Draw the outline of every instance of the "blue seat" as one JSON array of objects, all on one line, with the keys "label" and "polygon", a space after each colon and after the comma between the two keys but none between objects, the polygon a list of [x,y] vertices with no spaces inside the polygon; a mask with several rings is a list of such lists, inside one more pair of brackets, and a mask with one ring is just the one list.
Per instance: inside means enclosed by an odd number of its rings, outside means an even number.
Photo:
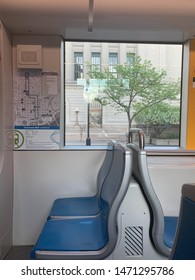
[{"label": "blue seat", "polygon": [[132,170],[132,156],[130,150],[127,150],[119,144],[114,144],[113,151],[113,158],[111,166],[101,188],[99,199],[100,210],[96,215],[86,216],[65,216],[61,219],[51,219],[47,220],[37,241],[31,253],[32,258],[43,259],[100,259],[105,258],[110,255],[116,246],[117,238],[117,215],[118,209],[126,193],[130,182]]},{"label": "blue seat", "polygon": [[195,184],[184,184],[182,187],[182,194],[181,199],[179,216],[178,220],[178,224],[176,232],[176,236],[174,242],[171,254],[170,259],[177,260],[195,260]]},{"label": "blue seat", "polygon": [[[38,240],[36,246],[31,255],[34,259],[37,249],[42,251],[46,250],[51,252],[55,259],[55,253],[57,250],[57,255],[64,251],[74,251],[72,252],[81,251],[94,251],[99,250],[104,247],[107,242],[108,238],[106,227],[106,221],[102,213],[92,218],[82,218],[58,220],[59,219],[52,220],[48,220],[44,227]],[[41,252],[38,252],[39,255]]]},{"label": "blue seat", "polygon": [[164,219],[164,242],[166,246],[167,246],[171,249],[172,249],[175,237],[177,224],[178,222],[178,217],[172,216],[165,216]]},{"label": "blue seat", "polygon": [[104,182],[110,169],[112,163],[113,155],[113,143],[110,142],[107,147],[107,148],[104,160],[98,173],[97,180],[97,192],[94,196],[88,197],[69,197],[56,199],[53,204],[47,219],[60,219],[64,217],[65,216],[89,216],[98,214],[100,210],[99,199],[101,189]]},{"label": "blue seat", "polygon": [[[150,211],[151,221],[151,228],[150,235],[152,242],[159,253],[165,256],[169,257],[170,255],[172,245],[174,241],[176,231],[177,221],[178,217],[165,217],[159,200],[156,194],[151,181],[148,169],[147,156],[146,152],[144,149],[145,142],[144,139],[144,132],[138,128],[134,128],[129,131],[129,139],[130,143],[126,146],[130,147],[133,153],[133,171],[132,175],[139,184],[148,205]],[[139,146],[133,142],[133,134],[138,134],[139,140]]]}]

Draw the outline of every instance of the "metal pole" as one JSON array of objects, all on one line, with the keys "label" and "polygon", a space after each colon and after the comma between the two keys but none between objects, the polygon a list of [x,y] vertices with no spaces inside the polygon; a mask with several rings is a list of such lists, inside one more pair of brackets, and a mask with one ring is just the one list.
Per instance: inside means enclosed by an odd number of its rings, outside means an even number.
[{"label": "metal pole", "polygon": [[91,144],[90,133],[89,129],[90,131],[90,104],[88,101],[87,112],[87,135],[86,142],[86,146],[90,146]]}]

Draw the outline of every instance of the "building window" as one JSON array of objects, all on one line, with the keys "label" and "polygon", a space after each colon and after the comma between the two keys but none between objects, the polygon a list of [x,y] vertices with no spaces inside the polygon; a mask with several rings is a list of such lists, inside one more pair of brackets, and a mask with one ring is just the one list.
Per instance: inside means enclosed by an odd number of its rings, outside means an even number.
[{"label": "building window", "polygon": [[101,69],[101,56],[100,52],[92,52],[91,55],[91,63],[94,69],[98,70],[99,72]]},{"label": "building window", "polygon": [[117,76],[116,66],[118,63],[118,53],[116,53],[110,52],[109,55],[109,62],[108,60],[109,68],[109,72],[112,73],[116,78]]},{"label": "building window", "polygon": [[81,52],[75,52],[74,55],[74,80],[75,80],[79,79],[83,77],[83,53]]},{"label": "building window", "polygon": [[130,64],[134,61],[135,57],[135,53],[128,53],[127,52],[126,57],[127,64]]}]

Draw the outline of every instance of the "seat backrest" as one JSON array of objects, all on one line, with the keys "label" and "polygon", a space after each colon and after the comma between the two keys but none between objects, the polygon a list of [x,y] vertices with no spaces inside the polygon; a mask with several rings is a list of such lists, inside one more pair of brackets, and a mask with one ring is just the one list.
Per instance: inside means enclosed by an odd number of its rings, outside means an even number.
[{"label": "seat backrest", "polygon": [[176,232],[176,236],[174,242],[170,257],[170,259],[177,260],[195,260],[195,184],[184,184],[182,187],[182,193],[180,207],[179,217],[178,224]]},{"label": "seat backrest", "polygon": [[102,200],[108,203],[108,204],[111,208],[111,205],[116,196],[118,191],[119,191],[123,177],[125,168],[125,149],[120,145],[115,143],[114,148],[113,155],[113,159],[108,175],[105,180],[102,187],[100,195]]},{"label": "seat backrest", "polygon": [[109,142],[107,148],[104,160],[98,173],[97,180],[97,194],[99,198],[101,191],[101,189],[106,178],[108,174],[112,163],[113,157],[114,144],[111,142]]},{"label": "seat backrest", "polygon": [[[148,168],[147,157],[146,151],[144,149],[144,139],[139,140],[139,146],[133,143],[133,138],[131,134],[129,138],[131,142],[127,146],[132,149],[133,157],[133,169],[132,174],[135,179],[139,184],[143,194],[147,202],[150,212],[151,217],[150,232],[151,238],[158,252],[166,256],[170,256],[170,248],[165,245],[164,240],[164,214],[159,200],[156,194],[151,181]],[[138,131],[139,137],[144,137],[144,134],[141,129],[131,129],[129,134],[137,133]]]},{"label": "seat backrest", "polygon": [[118,210],[123,199],[126,193],[129,186],[132,172],[132,154],[130,150],[128,150],[119,144],[115,143],[114,145],[113,156],[112,164],[108,174],[103,184],[100,195],[101,204],[102,212],[103,216],[108,220],[106,222],[107,224],[108,242],[106,246],[107,248],[104,253],[104,257],[112,252],[116,244],[117,240],[117,216]]}]

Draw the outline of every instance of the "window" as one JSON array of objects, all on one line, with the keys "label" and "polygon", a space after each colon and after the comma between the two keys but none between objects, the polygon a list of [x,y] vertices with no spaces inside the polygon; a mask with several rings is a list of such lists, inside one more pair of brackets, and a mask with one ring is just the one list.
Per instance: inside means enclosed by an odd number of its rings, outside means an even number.
[{"label": "window", "polygon": [[127,53],[126,56],[127,64],[130,64],[134,61],[135,57],[135,53]]},{"label": "window", "polygon": [[91,63],[93,67],[94,65],[94,68],[100,71],[101,67],[101,56],[100,52],[92,52],[91,57]]},{"label": "window", "polygon": [[76,79],[82,78],[83,74],[83,53],[81,52],[75,52],[74,55],[74,80],[78,80]]},{"label": "window", "polygon": [[109,70],[116,78],[117,76],[116,66],[118,63],[118,53],[109,53],[109,63],[108,61],[109,66]]},{"label": "window", "polygon": [[[179,146],[180,125],[181,75],[183,46],[180,44],[142,44],[120,43],[124,45],[121,48],[119,43],[79,42],[66,42],[66,54],[68,63],[65,66],[65,74],[68,80],[65,84],[66,106],[65,141],[66,145],[86,145],[86,139],[89,132],[91,141],[91,145],[102,144],[106,143],[111,139],[124,143],[126,143],[129,129],[131,127],[138,127],[143,129],[145,133],[146,145],[151,147],[162,146]],[[93,75],[89,72],[89,60],[92,67]],[[74,79],[72,82],[70,78],[73,74],[68,73],[74,70]],[[84,52],[73,52],[79,48],[85,50]],[[110,72],[114,74],[110,81]],[[69,57],[74,57],[72,63]],[[136,48],[136,54],[132,51]],[[70,67],[71,62],[74,67]]]}]

